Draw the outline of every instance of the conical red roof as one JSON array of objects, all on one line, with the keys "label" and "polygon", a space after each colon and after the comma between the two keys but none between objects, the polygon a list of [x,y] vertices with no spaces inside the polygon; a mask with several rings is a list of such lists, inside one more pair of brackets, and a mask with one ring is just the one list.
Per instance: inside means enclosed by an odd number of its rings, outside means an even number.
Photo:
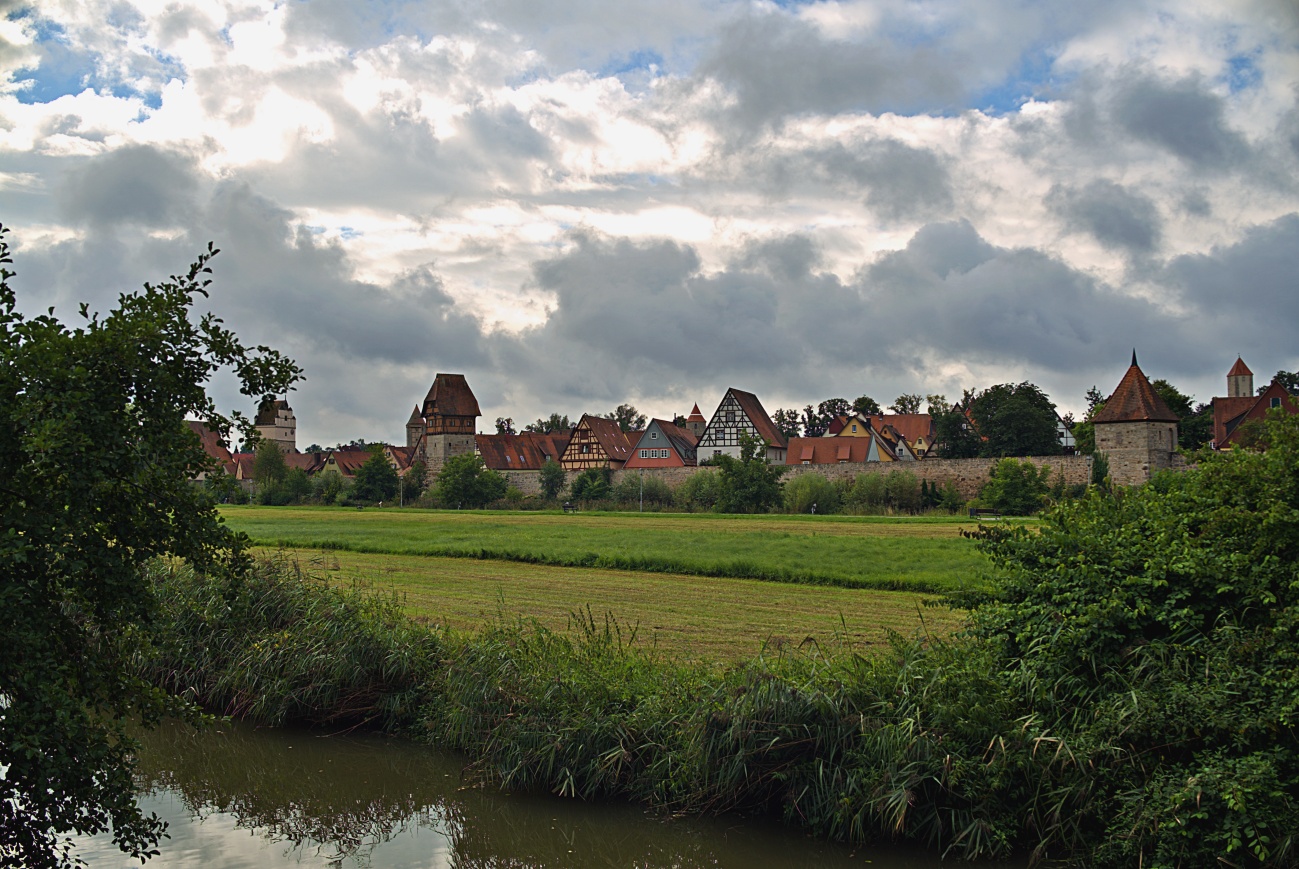
[{"label": "conical red roof", "polygon": [[1238,356],[1237,360],[1227,375],[1228,377],[1243,376],[1252,376],[1253,372],[1246,366],[1241,357]]},{"label": "conical red roof", "polygon": [[695,403],[689,416],[687,421],[698,422],[706,422],[699,408],[697,403]]},{"label": "conical red roof", "polygon": [[1101,411],[1094,417],[1093,422],[1100,423],[1150,421],[1179,422],[1179,418],[1156,392],[1137,364],[1134,353],[1132,364]]}]

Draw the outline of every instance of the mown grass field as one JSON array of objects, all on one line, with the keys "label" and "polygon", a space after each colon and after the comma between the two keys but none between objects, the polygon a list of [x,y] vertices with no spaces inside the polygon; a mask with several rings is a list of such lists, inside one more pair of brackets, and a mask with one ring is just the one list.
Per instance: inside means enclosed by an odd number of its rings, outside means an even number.
[{"label": "mown grass field", "polygon": [[375,554],[483,559],[545,565],[687,575],[772,580],[777,582],[936,593],[983,583],[986,562],[959,533],[971,524],[965,519],[819,516],[739,516],[688,514],[486,512],[262,507],[241,506],[221,509],[229,525],[263,546]]},{"label": "mown grass field", "polygon": [[909,635],[919,629],[944,636],[957,626],[960,616],[948,608],[922,605],[928,594],[780,584],[757,580],[731,579],[422,556],[406,556],[311,550],[285,550],[277,554],[297,561],[303,571],[343,584],[357,583],[392,594],[409,614],[454,628],[471,630],[500,619],[533,619],[551,629],[565,630],[573,614],[589,615],[602,625],[606,616],[636,645],[678,657],[728,662],[814,643],[827,653],[848,648],[865,653],[886,644],[890,630]]}]

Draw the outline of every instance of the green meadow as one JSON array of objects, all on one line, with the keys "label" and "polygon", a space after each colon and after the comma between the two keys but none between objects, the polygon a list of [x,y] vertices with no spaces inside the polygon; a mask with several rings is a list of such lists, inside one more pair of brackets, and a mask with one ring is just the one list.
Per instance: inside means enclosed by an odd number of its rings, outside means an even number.
[{"label": "green meadow", "polygon": [[960,517],[739,516],[710,514],[481,512],[236,506],[221,508],[229,527],[246,533],[257,546],[379,555],[473,559],[645,573],[749,579],[844,588],[940,593],[985,583],[986,562],[959,533],[972,524]]}]

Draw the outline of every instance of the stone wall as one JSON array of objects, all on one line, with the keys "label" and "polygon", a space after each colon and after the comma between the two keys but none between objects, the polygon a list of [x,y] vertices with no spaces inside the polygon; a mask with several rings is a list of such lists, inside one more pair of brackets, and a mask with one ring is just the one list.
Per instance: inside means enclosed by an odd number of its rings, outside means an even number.
[{"label": "stone wall", "polygon": [[[832,481],[851,479],[862,473],[888,473],[895,470],[911,471],[917,478],[941,486],[952,481],[965,499],[974,498],[989,478],[989,472],[998,459],[944,459],[931,458],[916,462],[879,462],[826,465],[789,465],[783,480],[790,480],[809,473],[821,475]],[[1085,456],[1053,456],[1049,457],[1029,457],[1028,461],[1051,468],[1050,482],[1054,483],[1062,472],[1067,485],[1088,483],[1092,458]],[[502,471],[510,483],[527,495],[540,495],[539,473],[534,471]],[[660,468],[643,470],[646,477],[657,477],[675,489],[700,468]],[[612,473],[615,486],[626,475],[640,475],[640,470],[622,470]],[[570,471],[566,479],[570,482],[576,474]]]},{"label": "stone wall", "polygon": [[1109,475],[1116,484],[1128,486],[1144,484],[1154,472],[1172,467],[1177,443],[1177,423],[1154,421],[1099,423],[1095,431],[1097,452],[1105,452],[1109,465]]}]

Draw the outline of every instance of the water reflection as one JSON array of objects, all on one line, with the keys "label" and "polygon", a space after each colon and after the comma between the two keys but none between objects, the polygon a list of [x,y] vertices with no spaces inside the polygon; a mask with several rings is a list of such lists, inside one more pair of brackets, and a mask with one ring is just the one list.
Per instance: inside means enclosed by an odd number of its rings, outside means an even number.
[{"label": "water reflection", "polygon": [[[173,726],[149,734],[141,762],[144,807],[169,821],[171,839],[162,842],[162,855],[147,864],[158,869],[204,866],[242,867],[294,866],[448,869],[583,869],[587,867],[638,867],[642,869],[702,869],[706,867],[904,867],[922,869],[939,863],[911,853],[863,852],[806,838],[780,827],[710,820],[665,822],[634,807],[502,794],[463,785],[458,758],[404,742],[366,737],[333,736],[228,726],[204,734]],[[81,855],[92,866],[136,866],[101,837],[87,841]]]}]

